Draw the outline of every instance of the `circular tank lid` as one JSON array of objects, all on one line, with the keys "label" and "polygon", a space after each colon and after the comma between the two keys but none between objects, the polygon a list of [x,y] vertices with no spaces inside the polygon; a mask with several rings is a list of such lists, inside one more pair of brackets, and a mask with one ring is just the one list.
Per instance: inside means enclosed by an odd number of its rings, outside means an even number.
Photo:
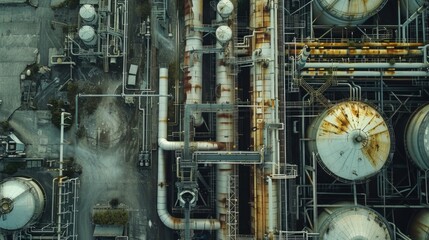
[{"label": "circular tank lid", "polygon": [[323,12],[327,13],[332,16],[338,19],[352,22],[353,21],[365,19],[375,14],[383,7],[387,0],[350,0],[346,1],[330,0],[317,0],[316,2],[323,10]]},{"label": "circular tank lid", "polygon": [[232,36],[232,31],[230,27],[226,26],[219,26],[216,30],[216,37],[219,42],[224,43],[225,43],[231,40]]},{"label": "circular tank lid", "polygon": [[382,216],[370,209],[359,206],[355,206],[351,207],[346,207],[337,209],[327,218],[321,224],[319,229],[320,235],[320,239],[329,240],[345,239],[360,240],[372,240],[376,239],[381,240],[390,240],[391,236],[390,229]]},{"label": "circular tank lid", "polygon": [[429,239],[429,210],[427,209],[423,209],[418,211],[417,214],[413,216],[410,222],[408,227],[409,233],[411,238],[416,240],[423,239]]},{"label": "circular tank lid", "polygon": [[94,38],[95,34],[95,31],[93,27],[86,25],[82,27],[81,27],[79,31],[79,37],[84,41],[90,41]]},{"label": "circular tank lid", "polygon": [[91,21],[89,20],[91,20],[95,17],[96,13],[95,9],[92,5],[88,4],[83,4],[85,5],[82,5],[79,11],[79,14],[83,19]]},{"label": "circular tank lid", "polygon": [[221,16],[225,18],[230,16],[232,13],[234,9],[234,6],[230,0],[221,0],[217,5],[217,11]]},{"label": "circular tank lid", "polygon": [[32,187],[19,180],[10,179],[2,183],[0,187],[0,212],[2,216],[0,218],[0,228],[7,230],[15,230],[20,229],[26,226],[30,221],[35,213],[36,209],[37,200],[32,191]]},{"label": "circular tank lid", "polygon": [[407,124],[406,131],[406,147],[407,151],[411,158],[421,169],[425,170],[429,169],[429,103],[416,111],[412,116]]},{"label": "circular tank lid", "polygon": [[390,157],[391,141],[390,130],[383,118],[374,108],[363,102],[351,101],[347,101],[333,106],[320,116],[320,124],[316,128],[316,134],[315,138],[317,151],[319,159],[324,167],[330,172],[343,179],[352,181],[363,180],[377,173],[385,164]]}]

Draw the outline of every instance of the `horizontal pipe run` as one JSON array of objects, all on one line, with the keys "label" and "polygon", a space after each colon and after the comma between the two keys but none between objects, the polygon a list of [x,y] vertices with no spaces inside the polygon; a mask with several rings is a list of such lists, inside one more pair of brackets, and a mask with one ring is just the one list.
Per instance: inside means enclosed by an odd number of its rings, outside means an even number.
[{"label": "horizontal pipe run", "polygon": [[367,62],[369,63],[341,63],[335,62],[331,63],[311,62],[307,62],[303,68],[346,68],[350,69],[355,68],[363,68],[368,69],[387,68],[404,69],[419,68],[425,68],[429,67],[429,63],[396,63],[392,64],[388,63],[381,63],[377,62],[373,63]]},{"label": "horizontal pipe run", "polygon": [[[311,49],[311,56],[321,56],[325,57],[330,56],[336,57],[335,56],[339,57],[344,56],[342,57],[361,56],[363,55],[368,56],[382,56],[386,57],[397,56],[423,56],[423,51],[419,49],[389,49],[360,49],[352,48],[344,49],[346,48],[338,49],[325,49],[320,48],[318,49]],[[290,50],[287,52],[291,55],[300,54],[299,50]]]},{"label": "horizontal pipe run", "polygon": [[325,77],[329,76],[344,77],[382,77],[380,76],[389,77],[429,77],[429,72],[425,71],[328,71],[322,70],[324,71],[303,71],[301,72],[301,76],[306,77]]}]

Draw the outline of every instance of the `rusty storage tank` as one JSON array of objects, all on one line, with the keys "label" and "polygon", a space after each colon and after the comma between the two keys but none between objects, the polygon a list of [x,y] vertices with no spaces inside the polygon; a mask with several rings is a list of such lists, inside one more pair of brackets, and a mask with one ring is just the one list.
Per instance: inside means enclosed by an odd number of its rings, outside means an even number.
[{"label": "rusty storage tank", "polygon": [[384,6],[388,0],[370,0],[372,1],[364,0],[314,0],[313,3],[313,17],[317,23],[321,24],[334,25],[354,25],[361,24],[381,10]]},{"label": "rusty storage tank", "polygon": [[44,193],[39,185],[33,180],[29,178],[19,177],[15,177],[13,178],[7,179],[0,184],[0,229],[10,231],[20,230],[33,224],[36,222],[43,212],[45,201]]},{"label": "rusty storage tank", "polygon": [[425,170],[429,170],[429,104],[428,104],[415,111],[409,120],[406,127],[405,138],[405,143],[407,151],[410,157],[413,161],[420,169]]},{"label": "rusty storage tank", "polygon": [[413,216],[409,224],[408,228],[409,232],[409,236],[414,240],[424,240],[429,239],[429,210],[427,209],[421,209],[423,210],[419,210],[415,216]]},{"label": "rusty storage tank", "polygon": [[322,112],[313,122],[308,130],[308,135],[310,139],[308,146],[310,153],[314,152],[318,157],[319,162],[325,171],[343,181],[363,181],[378,173],[383,167],[391,159],[393,150],[393,132],[381,114],[374,108],[367,103],[356,101],[345,101],[337,104]]},{"label": "rusty storage tank", "polygon": [[375,239],[380,240],[391,240],[393,235],[388,223],[379,213],[369,208],[359,205],[351,205],[337,208],[327,208],[319,215],[318,220],[319,239],[330,240],[346,239],[365,240],[371,240]]}]

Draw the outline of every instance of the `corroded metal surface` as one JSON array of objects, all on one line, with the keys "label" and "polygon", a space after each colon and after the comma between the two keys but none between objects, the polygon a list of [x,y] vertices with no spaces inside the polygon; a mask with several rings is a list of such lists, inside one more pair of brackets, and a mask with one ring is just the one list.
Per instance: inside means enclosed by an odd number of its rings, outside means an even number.
[{"label": "corroded metal surface", "polygon": [[[358,49],[354,48],[333,49],[325,48],[311,48],[311,52],[312,56],[322,55],[327,56],[359,56],[363,55],[372,56],[393,56],[400,55],[415,56],[419,56],[423,55],[423,51],[419,49],[398,49],[394,48],[376,49]],[[290,54],[298,55],[300,52],[300,50],[290,50]]]},{"label": "corroded metal surface", "polygon": [[353,101],[348,101],[335,105],[321,114],[312,125],[309,131],[310,138],[313,140],[309,145],[309,150],[317,153],[323,167],[330,173],[344,180],[364,180],[378,172],[390,158],[392,136],[388,126],[382,116],[373,108],[366,103]]},{"label": "corroded metal surface", "polygon": [[413,217],[409,225],[409,233],[411,238],[416,240],[423,239],[427,239],[428,234],[429,230],[429,210],[427,209],[422,209]]}]

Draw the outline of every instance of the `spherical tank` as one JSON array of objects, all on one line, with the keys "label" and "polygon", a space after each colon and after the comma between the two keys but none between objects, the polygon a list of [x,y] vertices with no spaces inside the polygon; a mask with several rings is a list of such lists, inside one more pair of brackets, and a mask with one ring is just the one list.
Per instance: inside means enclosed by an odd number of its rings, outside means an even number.
[{"label": "spherical tank", "polygon": [[409,236],[414,240],[424,240],[429,239],[429,210],[427,209],[422,209],[412,218],[409,224]]},{"label": "spherical tank", "polygon": [[375,14],[386,4],[387,0],[370,0],[372,1],[364,0],[314,0],[313,3],[313,16],[316,21],[320,24],[335,25],[355,25],[364,23],[368,19]]},{"label": "spherical tank", "polygon": [[95,45],[97,40],[94,28],[90,26],[86,25],[82,27],[81,27],[79,31],[79,36],[83,42],[87,45]]},{"label": "spherical tank", "polygon": [[423,170],[429,170],[429,103],[416,111],[411,117],[407,124],[405,135],[405,139],[406,147],[408,153],[411,158],[416,165]]},{"label": "spherical tank", "polygon": [[222,0],[218,2],[217,7],[217,11],[219,15],[223,18],[228,18],[232,13],[234,9],[234,6],[230,0]]},{"label": "spherical tank", "polygon": [[379,214],[371,209],[359,205],[357,206],[350,206],[330,209],[326,209],[320,214],[318,219],[319,223],[319,239],[330,240],[348,239],[357,240],[372,240],[376,239],[381,240],[388,240],[392,239],[392,232],[386,220]]},{"label": "spherical tank", "polygon": [[227,26],[219,26],[216,30],[216,37],[218,41],[222,44],[224,44],[231,40],[232,36],[232,29]]},{"label": "spherical tank", "polygon": [[380,113],[375,109],[366,103],[355,101],[348,101],[339,103],[326,110],[314,120],[308,130],[308,135],[310,139],[308,146],[310,153],[315,152],[321,165],[328,173],[344,181],[363,181],[379,172],[382,167],[391,159],[393,146],[393,134]]},{"label": "spherical tank", "polygon": [[93,6],[89,4],[86,4],[82,5],[79,11],[79,14],[82,19],[87,23],[95,23],[95,22],[97,15],[94,6]]},{"label": "spherical tank", "polygon": [[0,229],[8,230],[12,231],[21,229],[34,223],[40,216],[42,214],[45,202],[44,199],[44,194],[40,186],[32,180],[28,178],[19,177],[15,177],[3,181],[0,185],[0,212],[2,216],[0,219]]},{"label": "spherical tank", "polygon": [[401,0],[401,14],[403,14],[403,16],[402,16],[404,19],[408,17],[415,12],[416,12],[416,10],[424,4],[425,0]]}]

